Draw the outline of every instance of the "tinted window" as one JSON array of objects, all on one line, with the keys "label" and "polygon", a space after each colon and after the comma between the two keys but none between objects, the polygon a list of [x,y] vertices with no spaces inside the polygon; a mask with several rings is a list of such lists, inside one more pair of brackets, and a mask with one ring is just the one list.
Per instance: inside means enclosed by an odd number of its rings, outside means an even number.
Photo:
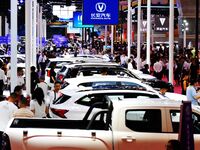
[{"label": "tinted window", "polygon": [[[180,111],[178,110],[171,110],[170,113],[172,125],[173,131],[173,133],[178,133],[179,131],[180,114]],[[192,118],[193,122],[194,132],[196,134],[200,134],[200,115],[195,113],[192,113]]]},{"label": "tinted window", "polygon": [[146,90],[146,88],[136,83],[130,82],[121,82],[121,85],[128,88],[142,89]]},{"label": "tinted window", "polygon": [[92,87],[92,84],[94,83],[90,82],[85,82],[87,83],[82,83],[78,85],[78,87],[81,86],[88,87]]},{"label": "tinted window", "polygon": [[67,95],[63,95],[61,96],[57,99],[53,101],[53,104],[61,104],[67,101],[67,100],[71,97]]},{"label": "tinted window", "polygon": [[82,98],[77,101],[76,103],[82,105],[91,107],[90,106],[97,102],[102,102],[104,99],[104,95],[100,94],[91,94],[93,95],[89,95]]},{"label": "tinted window", "polygon": [[159,110],[130,110],[126,112],[126,126],[130,129],[134,131],[141,132],[153,132],[160,133],[162,128],[161,119],[161,111]]},{"label": "tinted window", "polygon": [[63,66],[60,70],[59,72],[63,72],[68,68],[64,66]]},{"label": "tinted window", "polygon": [[50,68],[57,65],[55,64],[58,62],[49,62],[48,65],[47,69],[48,68]]}]

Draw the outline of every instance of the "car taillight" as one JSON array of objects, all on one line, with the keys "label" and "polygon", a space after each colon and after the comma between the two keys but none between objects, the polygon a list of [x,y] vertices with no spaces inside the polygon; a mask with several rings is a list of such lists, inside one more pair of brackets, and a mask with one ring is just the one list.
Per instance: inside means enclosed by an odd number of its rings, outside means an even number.
[{"label": "car taillight", "polygon": [[50,70],[47,70],[47,76],[50,77]]},{"label": "car taillight", "polygon": [[58,75],[58,80],[63,81],[64,76],[62,75]]},{"label": "car taillight", "polygon": [[58,116],[62,118],[68,118],[65,116],[65,112],[66,113],[70,110],[58,109],[51,108],[51,111]]},{"label": "car taillight", "polygon": [[5,133],[3,133],[2,136],[2,141],[1,146],[2,150],[11,150],[10,141],[8,135]]}]

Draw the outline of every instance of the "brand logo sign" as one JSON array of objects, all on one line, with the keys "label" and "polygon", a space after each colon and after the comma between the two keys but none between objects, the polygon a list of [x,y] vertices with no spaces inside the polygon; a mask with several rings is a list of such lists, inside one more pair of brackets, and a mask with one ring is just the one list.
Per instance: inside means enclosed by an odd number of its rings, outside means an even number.
[{"label": "brand logo sign", "polygon": [[162,26],[164,25],[166,18],[160,18],[160,22]]},{"label": "brand logo sign", "polygon": [[96,3],[95,7],[97,12],[101,12],[101,13],[106,11],[106,4],[101,2],[97,3]]},{"label": "brand logo sign", "polygon": [[147,30],[147,20],[143,20],[142,22],[141,29],[142,32],[146,32]]},{"label": "brand logo sign", "polygon": [[169,18],[168,17],[164,17],[156,16],[155,19],[155,26],[154,30],[158,32],[168,32],[169,28]]},{"label": "brand logo sign", "polygon": [[119,6],[119,0],[84,0],[83,3],[83,24],[106,25],[111,25],[118,24],[119,16],[118,12]]}]

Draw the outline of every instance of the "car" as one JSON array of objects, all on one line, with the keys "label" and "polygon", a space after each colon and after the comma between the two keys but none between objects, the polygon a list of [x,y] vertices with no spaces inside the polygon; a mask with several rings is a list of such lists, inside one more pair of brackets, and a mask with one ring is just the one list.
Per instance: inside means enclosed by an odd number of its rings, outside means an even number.
[{"label": "car", "polygon": [[120,88],[129,89],[138,89],[155,92],[155,93],[159,93],[150,86],[141,82],[140,80],[131,78],[131,77],[118,76],[110,75],[105,75],[93,74],[93,76],[79,76],[75,78],[65,79],[65,83],[63,83],[67,86],[62,88],[65,90],[72,89],[78,89],[86,87],[87,88],[97,89],[101,88],[116,89]]},{"label": "car", "polygon": [[[64,90],[71,89],[80,89],[85,88],[98,89],[102,88],[111,89],[132,89],[130,90],[139,89],[144,90],[151,91],[155,93],[159,93],[159,92],[150,86],[137,79],[134,79],[130,77],[117,76],[105,75],[107,76],[103,75],[93,74],[93,76],[79,76],[75,78],[65,79],[65,81],[63,85],[62,84],[62,89],[66,89]],[[166,92],[163,96],[169,99],[180,100],[187,100],[187,97],[184,95],[176,93],[170,92]]]},{"label": "car", "polygon": [[[151,98],[160,98],[165,99],[165,97],[164,97],[158,93],[156,93],[149,91],[139,90],[141,89],[135,90],[130,90],[122,89],[114,90],[102,89],[103,88],[97,90],[87,89],[81,89],[73,90],[75,89],[67,90],[61,90],[60,97],[52,102],[48,102],[50,103],[49,110],[49,114],[51,118],[62,118],[70,120],[77,120],[82,119],[89,108],[92,105],[97,102],[101,102],[108,97],[109,99],[114,100],[122,100],[125,98],[138,98],[142,99]],[[98,111],[100,109],[96,109],[95,108],[94,113]]]},{"label": "car", "polygon": [[[167,100],[147,99],[143,100],[139,99],[132,99],[128,100],[105,101],[101,105],[103,109],[94,114],[90,119],[88,118],[95,107],[100,106],[97,102],[89,108],[83,119],[79,120],[74,120],[38,118],[17,118],[11,119],[5,131],[2,136],[2,149],[11,150],[21,150],[56,149],[62,149],[69,150],[73,149],[100,150],[130,150],[134,149],[141,150],[165,150],[169,140],[174,139],[178,139],[179,128],[181,112],[180,107],[183,103],[179,101]],[[193,133],[185,131],[188,135],[194,134],[194,149],[200,149],[200,107],[192,105],[192,113],[189,119],[192,119]]]},{"label": "car", "polygon": [[54,70],[56,73],[61,69],[63,65],[72,64],[79,62],[79,63],[84,61],[80,61],[76,59],[71,58],[71,59],[56,57],[58,58],[52,58],[48,59],[48,63],[47,66],[45,70],[45,81],[48,85],[50,82],[50,77],[49,79],[50,75],[50,70],[52,66],[55,66]]},{"label": "car", "polygon": [[[50,70],[52,66],[56,66],[55,67],[54,71],[57,73],[62,67],[63,66],[71,66],[71,65],[73,66],[75,64],[90,63],[96,62],[96,60],[97,59],[89,58],[86,59],[85,57],[84,59],[81,57],[74,57],[66,58],[59,57],[55,58],[51,58],[47,61],[49,61],[47,66],[46,69],[45,77],[45,81],[49,86],[50,84]],[[102,60],[98,60],[97,62],[101,63],[103,62]],[[60,81],[59,79],[58,81]]]},{"label": "car", "polygon": [[[167,86],[164,87],[167,87],[169,93],[174,91],[174,88],[172,84],[155,78],[149,78],[149,74],[145,79],[145,74],[140,75],[135,74],[129,70],[123,67],[116,63],[106,62],[108,63],[82,63],[69,65],[65,65],[57,72],[57,76],[56,77],[57,81],[63,82],[65,78],[73,78],[81,74],[83,74],[83,76],[90,76],[93,74],[101,74],[102,69],[106,69],[108,75],[115,75],[126,76],[137,79],[149,85],[158,90],[161,88],[163,84]],[[143,75],[143,78],[140,77]]]}]

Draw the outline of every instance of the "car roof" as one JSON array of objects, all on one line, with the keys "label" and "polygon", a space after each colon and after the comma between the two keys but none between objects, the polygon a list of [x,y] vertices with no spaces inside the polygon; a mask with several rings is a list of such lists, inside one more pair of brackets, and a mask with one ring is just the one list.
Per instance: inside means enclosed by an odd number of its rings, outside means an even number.
[{"label": "car roof", "polygon": [[[93,67],[98,66],[103,66],[101,67],[106,66],[121,66],[119,64],[110,62],[105,62],[107,63],[103,62],[105,63],[101,62],[90,62],[92,63],[88,62],[83,62],[85,63],[79,62],[81,63],[71,64],[71,66],[79,67],[80,65],[81,67],[88,66],[86,67],[91,66]],[[68,64],[67,66],[69,66]]]},{"label": "car roof", "polygon": [[[145,85],[146,86],[151,87],[148,85],[143,83],[139,80],[134,78],[128,77],[119,76],[113,75],[95,75],[91,76],[79,76],[75,78],[68,78],[64,80],[70,83],[78,83],[79,80],[81,82],[79,83],[86,82],[99,82],[103,81],[124,82],[132,82]],[[75,81],[77,82],[74,82]]]},{"label": "car roof", "polygon": [[114,75],[96,75],[92,76],[79,76],[75,78],[71,78],[67,79],[67,81],[71,81],[71,82],[75,80],[77,81],[77,80],[86,82],[93,81],[126,81],[133,82],[133,81],[138,83],[142,83],[140,80],[129,77],[118,76]]},{"label": "car roof", "polygon": [[61,93],[67,95],[71,96],[72,95],[77,94],[81,94],[85,95],[90,94],[106,94],[119,93],[123,94],[124,93],[138,93],[145,94],[143,93],[148,94],[156,95],[158,94],[150,91],[138,90],[110,90],[112,89],[107,90],[103,89],[97,90],[92,90],[88,88],[85,89],[71,90],[63,90],[65,89],[60,90]]},{"label": "car roof", "polygon": [[75,58],[67,58],[58,57],[54,58],[50,58],[49,61],[52,62],[62,61],[71,62],[79,62],[79,60]]}]

